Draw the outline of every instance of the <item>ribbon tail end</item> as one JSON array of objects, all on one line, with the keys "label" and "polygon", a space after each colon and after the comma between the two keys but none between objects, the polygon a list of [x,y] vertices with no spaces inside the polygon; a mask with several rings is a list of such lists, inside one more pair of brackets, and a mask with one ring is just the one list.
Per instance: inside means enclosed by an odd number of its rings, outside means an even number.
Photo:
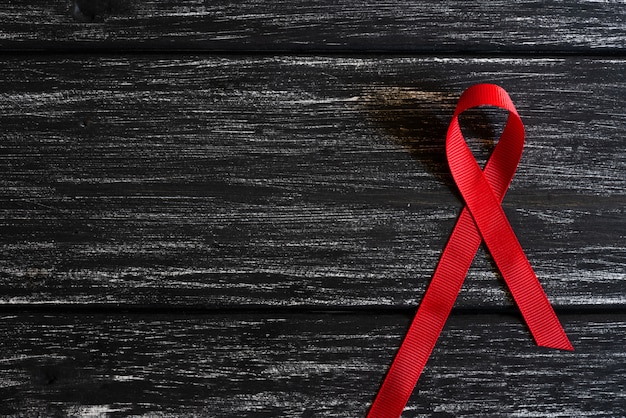
[{"label": "ribbon tail end", "polygon": [[574,348],[567,337],[564,337],[564,339],[557,341],[551,341],[546,343],[542,343],[538,342],[538,346],[549,348],[562,350],[567,351],[574,351]]}]

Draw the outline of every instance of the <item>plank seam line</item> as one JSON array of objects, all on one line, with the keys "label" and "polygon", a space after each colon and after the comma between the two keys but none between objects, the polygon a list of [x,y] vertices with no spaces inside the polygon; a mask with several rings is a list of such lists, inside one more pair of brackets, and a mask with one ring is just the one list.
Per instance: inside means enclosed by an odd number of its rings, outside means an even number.
[{"label": "plank seam line", "polygon": [[[143,305],[121,304],[54,304],[38,303],[36,304],[0,304],[0,314],[22,314],[26,313],[49,314],[93,314],[122,315],[130,314],[179,315],[257,314],[280,315],[308,315],[312,314],[325,315],[352,315],[357,314],[380,315],[405,315],[412,318],[417,307],[391,306],[330,306],[326,307],[318,306],[295,305],[290,307],[280,306],[246,305],[224,307],[224,306]],[[602,314],[614,314],[619,315],[626,314],[626,306],[620,305],[596,305],[562,306],[556,305],[555,312],[559,315]],[[452,309],[452,316],[501,315],[522,317],[516,307],[462,307]]]},{"label": "plank seam line", "polygon": [[549,50],[523,51],[489,51],[453,50],[440,52],[434,51],[376,50],[352,50],[296,49],[292,50],[278,49],[256,50],[231,50],[183,49],[169,49],[149,48],[141,49],[98,47],[93,45],[87,45],[74,48],[17,49],[7,49],[11,46],[4,45],[0,51],[0,55],[5,57],[16,56],[28,56],[39,57],[50,55],[92,56],[96,55],[107,56],[199,56],[224,57],[238,56],[255,57],[311,57],[350,58],[375,58],[379,57],[392,58],[422,58],[513,59],[525,58],[530,59],[560,59],[567,58],[590,59],[617,60],[626,58],[626,49],[615,49],[553,51]]}]

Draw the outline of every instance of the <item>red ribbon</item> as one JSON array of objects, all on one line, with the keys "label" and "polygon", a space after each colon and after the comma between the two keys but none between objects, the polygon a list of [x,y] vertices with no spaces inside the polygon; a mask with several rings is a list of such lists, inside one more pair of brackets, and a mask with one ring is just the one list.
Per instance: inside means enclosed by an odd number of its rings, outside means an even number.
[{"label": "red ribbon", "polygon": [[[391,417],[400,417],[451,310],[477,250],[483,240],[497,265],[538,346],[569,350],[573,349],[514,233],[500,204],[520,161],[524,140],[524,129],[523,124],[507,92],[499,86],[488,84],[478,84],[469,88],[461,95],[447,132],[446,143],[446,154],[452,175],[466,203],[452,233],[414,319],[368,414],[368,418]],[[460,130],[458,116],[467,109],[484,105],[499,107],[509,112],[508,120],[499,140],[483,170],[479,167]]]}]

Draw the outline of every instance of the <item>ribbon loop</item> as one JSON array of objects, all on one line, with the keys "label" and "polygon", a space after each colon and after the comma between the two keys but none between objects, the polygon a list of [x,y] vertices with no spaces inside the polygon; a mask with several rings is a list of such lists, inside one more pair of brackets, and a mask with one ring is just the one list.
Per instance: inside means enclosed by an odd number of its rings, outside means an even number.
[{"label": "ribbon loop", "polygon": [[[446,139],[446,154],[452,175],[466,203],[440,259],[432,279],[412,323],[371,408],[368,417],[396,417],[400,416],[423,369],[450,312],[474,257],[482,241],[486,244],[537,344],[541,346],[569,350],[573,349],[502,209],[501,203],[520,161],[524,140],[524,129],[523,124],[507,92],[500,87],[492,84],[478,84],[467,89],[461,96],[449,127]],[[464,110],[485,105],[498,107],[509,111],[509,117],[499,140],[483,170],[478,165],[461,132],[458,117]]]}]

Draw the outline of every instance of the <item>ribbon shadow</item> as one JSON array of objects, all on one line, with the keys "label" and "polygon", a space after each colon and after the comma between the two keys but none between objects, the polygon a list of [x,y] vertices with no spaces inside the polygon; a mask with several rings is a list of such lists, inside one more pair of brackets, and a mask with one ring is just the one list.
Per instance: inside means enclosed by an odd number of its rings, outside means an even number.
[{"label": "ribbon shadow", "polygon": [[[449,169],[445,153],[445,139],[448,126],[461,92],[451,92],[427,88],[421,89],[414,87],[387,87],[368,91],[364,96],[368,113],[373,121],[384,129],[392,140],[403,148],[429,172],[462,201]],[[499,109],[491,108],[475,108],[464,112],[459,118],[462,131],[479,164],[483,167],[492,151],[506,122],[507,114]]]},{"label": "ribbon shadow", "polygon": [[[445,151],[445,140],[448,127],[462,90],[452,92],[431,86],[421,87],[387,87],[368,90],[364,95],[368,114],[377,126],[381,126],[391,139],[402,148],[454,194],[460,202],[464,201],[453,179],[449,168]],[[483,167],[494,149],[508,118],[508,112],[492,107],[482,107],[469,110],[458,116],[462,132],[479,165]],[[500,280],[498,281],[510,300],[512,298],[496,265],[483,243],[483,249],[493,272]]]}]

